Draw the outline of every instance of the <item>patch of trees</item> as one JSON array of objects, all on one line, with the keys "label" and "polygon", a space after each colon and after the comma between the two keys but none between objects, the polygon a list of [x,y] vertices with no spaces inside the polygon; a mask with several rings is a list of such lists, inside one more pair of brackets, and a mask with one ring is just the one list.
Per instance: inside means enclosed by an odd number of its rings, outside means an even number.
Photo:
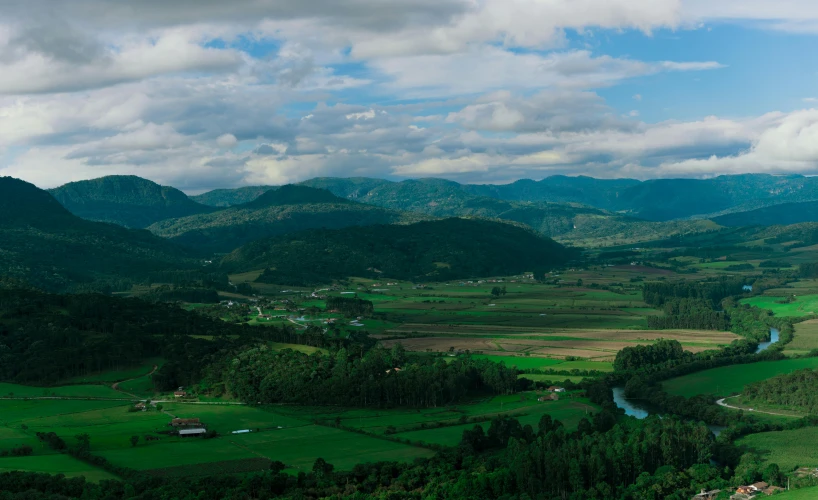
[{"label": "patch of trees", "polygon": [[663,365],[672,361],[677,361],[692,357],[691,353],[686,353],[683,349],[682,345],[676,340],[661,340],[653,344],[647,345],[638,345],[631,347],[626,347],[618,352],[614,362],[614,371],[631,371],[650,366]]},{"label": "patch of trees", "polygon": [[646,283],[643,287],[643,300],[648,304],[654,306],[662,306],[665,302],[675,299],[698,299],[708,302],[712,307],[718,304],[727,297],[741,294],[745,283],[743,279],[722,278],[718,280],[703,282],[658,282]]},{"label": "patch of trees", "polygon": [[800,264],[799,269],[799,276],[803,278],[814,278],[818,277],[818,262],[814,262],[812,263],[804,263]]},{"label": "patch of trees", "polygon": [[28,445],[20,445],[8,450],[0,450],[0,457],[6,457],[11,456],[15,457],[26,456],[33,454],[33,448]]},{"label": "patch of trees", "polygon": [[743,263],[745,264],[736,264],[725,267],[726,272],[727,271],[735,272],[742,271],[747,271],[755,269],[754,265],[747,263]]},{"label": "patch of trees", "polygon": [[665,314],[664,316],[647,316],[648,328],[665,329],[682,329],[686,328],[695,329],[724,331],[729,329],[730,325],[729,319],[725,313],[720,311],[714,311],[710,302],[700,298],[674,298],[665,300],[662,308]]},{"label": "patch of trees", "polygon": [[751,384],[745,387],[743,394],[748,397],[763,403],[791,407],[810,413],[818,413],[818,371],[807,369],[796,371],[790,374],[781,375],[768,380]]},{"label": "patch of trees", "polygon": [[360,316],[367,317],[371,317],[374,313],[374,304],[370,301],[364,300],[357,297],[350,298],[344,297],[328,297],[326,301],[326,310],[336,310],[348,317],[356,317]]},{"label": "patch of trees", "polygon": [[174,287],[165,285],[151,290],[146,299],[164,302],[175,302],[179,301],[191,303],[207,303],[212,304],[220,302],[220,298],[216,290],[212,289],[202,288]]},{"label": "patch of trees", "polygon": [[310,355],[290,350],[272,351],[263,346],[246,350],[232,361],[226,379],[230,392],[243,401],[257,403],[340,404],[365,407],[432,407],[455,403],[470,395],[485,393],[502,394],[513,392],[517,384],[517,370],[489,361],[460,357],[448,363],[444,359],[408,358],[399,344],[389,350],[377,347],[361,354],[351,355],[345,348],[328,355],[317,353]]},{"label": "patch of trees", "polygon": [[766,260],[759,263],[759,268],[791,268],[792,266],[790,263],[782,261],[770,260]]}]

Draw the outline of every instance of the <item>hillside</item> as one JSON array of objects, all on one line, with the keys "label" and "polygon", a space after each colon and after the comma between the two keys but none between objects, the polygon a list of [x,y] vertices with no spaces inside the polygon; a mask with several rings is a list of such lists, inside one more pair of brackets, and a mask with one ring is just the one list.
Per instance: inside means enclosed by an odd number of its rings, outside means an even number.
[{"label": "hillside", "polygon": [[508,275],[528,271],[541,272],[564,264],[576,256],[576,251],[523,229],[507,224],[482,220],[452,218],[443,220],[404,225],[354,227],[330,231],[310,231],[281,236],[253,242],[233,252],[223,260],[222,267],[231,271],[245,271],[267,268],[260,281],[282,284],[315,284],[350,276],[379,277],[402,279],[443,280],[481,276]]},{"label": "hillside", "polygon": [[249,203],[268,191],[278,188],[275,186],[248,186],[246,187],[231,189],[218,189],[206,192],[198,195],[190,196],[190,199],[196,202],[207,206],[223,208],[238,205]]},{"label": "hillside", "polygon": [[171,187],[161,186],[151,181],[135,176],[109,176],[96,179],[70,183],[48,191],[73,214],[85,219],[112,223],[133,228],[144,228],[157,221],[209,212],[211,208],[192,201],[183,192]]},{"label": "hillside", "polygon": [[84,220],[70,213],[51,195],[29,183],[9,177],[1,177],[0,182],[0,210],[4,215],[0,220],[0,274],[21,279],[36,286],[51,290],[70,290],[128,279],[141,279],[153,272],[174,268],[189,268],[195,265],[188,252],[146,231],[126,229],[115,225]]},{"label": "hillside", "polygon": [[227,253],[249,242],[271,236],[317,228],[336,229],[351,226],[413,222],[425,218],[414,214],[406,214],[374,206],[357,203],[337,197],[328,191],[301,186],[285,186],[273,191],[269,191],[250,203],[210,213],[159,222],[149,227],[154,234],[170,239],[179,244],[217,253]]},{"label": "hillside", "polygon": [[764,226],[777,225],[787,225],[818,221],[818,201],[811,202],[785,203],[743,212],[732,213],[712,218],[714,222],[724,226],[741,226],[760,225]]}]

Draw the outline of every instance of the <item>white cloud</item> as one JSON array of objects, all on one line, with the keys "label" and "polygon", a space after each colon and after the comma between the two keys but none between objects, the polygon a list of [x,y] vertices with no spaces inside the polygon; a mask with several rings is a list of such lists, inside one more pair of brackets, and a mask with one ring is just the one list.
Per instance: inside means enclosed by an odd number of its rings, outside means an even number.
[{"label": "white cloud", "polygon": [[635,94],[633,97],[633,99],[637,101],[641,101],[642,99],[642,95],[640,94]]},{"label": "white cloud", "polygon": [[217,143],[219,147],[223,148],[227,148],[227,149],[235,147],[238,143],[237,138],[232,134],[228,133],[222,135],[217,138]]}]

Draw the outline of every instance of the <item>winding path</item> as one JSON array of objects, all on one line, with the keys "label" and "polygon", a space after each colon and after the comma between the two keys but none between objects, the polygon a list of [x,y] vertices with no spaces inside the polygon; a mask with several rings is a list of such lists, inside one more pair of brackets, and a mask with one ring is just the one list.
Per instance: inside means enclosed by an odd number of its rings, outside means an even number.
[{"label": "winding path", "polygon": [[158,369],[158,365],[154,365],[152,371],[147,374],[136,377],[122,381],[113,383],[111,386],[112,389],[137,399],[139,399],[138,396],[119,389],[119,383],[129,382],[141,378],[153,375]]},{"label": "winding path", "polygon": [[727,399],[733,398],[741,396],[739,395],[729,397],[720,399],[716,401],[716,404],[723,407],[737,410],[750,411],[750,412],[766,414],[777,416],[781,416],[793,418],[799,418],[797,416],[779,413],[757,410],[749,408],[743,408],[735,406],[729,405],[724,401]]}]

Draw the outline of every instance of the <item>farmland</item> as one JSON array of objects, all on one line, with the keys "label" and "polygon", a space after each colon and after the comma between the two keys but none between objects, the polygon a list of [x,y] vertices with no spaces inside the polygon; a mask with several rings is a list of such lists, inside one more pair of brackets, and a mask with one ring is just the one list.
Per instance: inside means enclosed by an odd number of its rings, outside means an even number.
[{"label": "farmland", "polygon": [[793,297],[781,296],[769,296],[766,295],[742,300],[742,303],[770,310],[777,316],[788,317],[803,317],[818,314],[818,295],[798,295]]},{"label": "farmland", "polygon": [[786,353],[797,354],[805,354],[814,349],[818,349],[818,320],[810,320],[795,324],[795,331],[793,340],[786,347]]},{"label": "farmland", "polygon": [[745,385],[768,379],[781,374],[790,373],[796,370],[807,368],[814,369],[818,368],[818,358],[805,358],[777,361],[771,361],[740,365],[732,365],[703,371],[668,380],[662,384],[667,393],[689,397],[701,394],[712,394],[720,396],[726,396],[741,392]]},{"label": "farmland", "polygon": [[749,435],[738,440],[737,445],[750,449],[760,454],[768,462],[775,462],[785,471],[793,470],[796,466],[803,467],[818,467],[818,450],[815,445],[815,428],[809,427],[802,429],[761,433]]}]

